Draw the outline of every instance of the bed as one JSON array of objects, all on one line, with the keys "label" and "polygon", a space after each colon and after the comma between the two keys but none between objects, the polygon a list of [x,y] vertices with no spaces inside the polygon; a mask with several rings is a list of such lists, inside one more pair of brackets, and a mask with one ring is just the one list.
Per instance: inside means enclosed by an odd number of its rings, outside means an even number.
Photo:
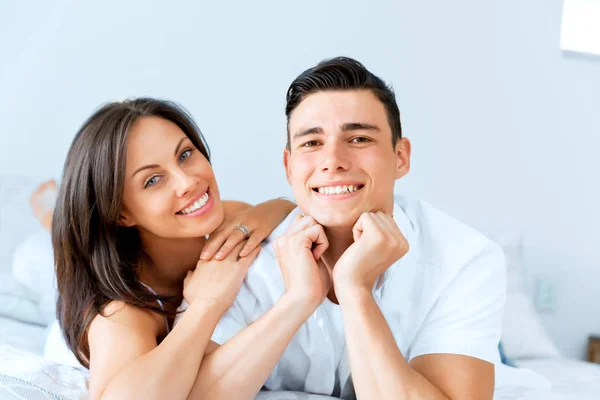
[{"label": "bed", "polygon": [[[27,399],[87,399],[87,371],[81,369],[48,361],[44,357],[44,341],[48,330],[47,326],[53,317],[53,293],[40,293],[48,290],[49,284],[40,285],[40,280],[51,280],[52,265],[39,271],[21,271],[13,259],[19,250],[19,244],[30,238],[43,241],[43,234],[36,236],[39,226],[30,214],[27,200],[35,185],[23,177],[0,176],[0,400]],[[502,338],[508,358],[519,368],[512,368],[499,363],[496,370],[497,386],[495,400],[527,400],[531,399],[558,400],[600,400],[600,365],[563,358],[546,334],[522,282],[518,239],[494,237],[507,253],[509,286]],[[321,400],[332,398],[301,393],[261,392],[256,399],[263,400]],[[42,252],[27,252],[28,256],[40,256]]]}]

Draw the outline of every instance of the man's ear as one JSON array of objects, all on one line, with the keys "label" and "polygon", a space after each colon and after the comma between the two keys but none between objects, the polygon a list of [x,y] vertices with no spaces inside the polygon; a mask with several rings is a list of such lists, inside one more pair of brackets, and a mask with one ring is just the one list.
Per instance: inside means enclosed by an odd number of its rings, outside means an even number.
[{"label": "man's ear", "polygon": [[131,227],[136,225],[136,224],[131,215],[127,211],[123,211],[120,215],[118,220],[117,222],[119,226],[127,227]]},{"label": "man's ear", "polygon": [[283,161],[286,172],[286,178],[289,184],[291,185],[291,173],[290,160],[291,154],[290,149],[286,148],[284,151],[283,157]]},{"label": "man's ear", "polygon": [[396,164],[396,180],[405,176],[410,170],[411,144],[409,138],[402,138],[397,141],[395,146]]}]

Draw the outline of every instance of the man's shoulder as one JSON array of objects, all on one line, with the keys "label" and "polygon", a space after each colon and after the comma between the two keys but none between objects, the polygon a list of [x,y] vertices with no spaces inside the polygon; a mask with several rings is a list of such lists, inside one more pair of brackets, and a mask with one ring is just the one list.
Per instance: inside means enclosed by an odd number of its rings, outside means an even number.
[{"label": "man's shoulder", "polygon": [[272,245],[275,239],[285,233],[296,217],[298,215],[302,213],[299,207],[294,208],[288,215],[272,232],[263,242],[263,248],[268,245]]},{"label": "man's shoulder", "polygon": [[394,199],[396,206],[403,210],[414,231],[413,243],[419,250],[419,259],[439,266],[448,266],[458,267],[466,264],[479,254],[493,248],[500,248],[493,241],[477,230],[422,199],[397,196]]}]

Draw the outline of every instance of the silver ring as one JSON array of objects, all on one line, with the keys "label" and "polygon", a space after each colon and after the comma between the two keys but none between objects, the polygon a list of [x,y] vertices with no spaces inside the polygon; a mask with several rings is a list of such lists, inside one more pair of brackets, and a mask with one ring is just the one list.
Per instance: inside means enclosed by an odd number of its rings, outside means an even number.
[{"label": "silver ring", "polygon": [[249,237],[249,232],[248,228],[244,225],[240,224],[241,225],[237,225],[236,229],[240,230],[244,236],[244,239],[248,239]]}]

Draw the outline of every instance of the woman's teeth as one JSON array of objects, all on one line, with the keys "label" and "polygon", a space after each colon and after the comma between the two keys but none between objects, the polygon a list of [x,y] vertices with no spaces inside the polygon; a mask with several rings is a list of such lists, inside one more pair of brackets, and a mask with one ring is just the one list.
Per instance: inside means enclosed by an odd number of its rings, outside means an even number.
[{"label": "woman's teeth", "polygon": [[355,192],[359,190],[359,185],[345,185],[341,186],[337,186],[319,187],[317,191],[321,194],[332,195],[345,194]]},{"label": "woman's teeth", "polygon": [[193,212],[203,207],[208,201],[209,198],[208,191],[205,195],[198,200],[191,206],[181,211],[182,214],[188,214]]}]

